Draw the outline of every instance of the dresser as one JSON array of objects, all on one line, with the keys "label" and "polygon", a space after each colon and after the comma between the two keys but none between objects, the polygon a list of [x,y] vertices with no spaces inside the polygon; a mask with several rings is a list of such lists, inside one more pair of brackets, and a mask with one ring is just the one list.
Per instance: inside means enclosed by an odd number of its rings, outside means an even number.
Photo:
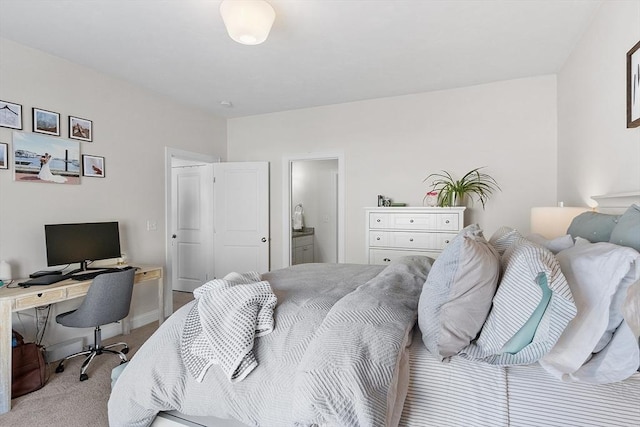
[{"label": "dresser", "polygon": [[387,264],[401,256],[414,255],[421,255],[436,258],[444,248],[464,227],[464,215],[465,207],[442,208],[438,207],[429,208],[415,207],[380,207],[380,208],[366,208],[366,247],[368,264]]}]

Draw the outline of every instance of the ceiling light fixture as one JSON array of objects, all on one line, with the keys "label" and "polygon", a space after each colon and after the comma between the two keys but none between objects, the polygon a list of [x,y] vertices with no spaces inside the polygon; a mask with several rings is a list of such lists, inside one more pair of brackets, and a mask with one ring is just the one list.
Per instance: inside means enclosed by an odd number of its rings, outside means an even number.
[{"label": "ceiling light fixture", "polygon": [[263,0],[223,0],[220,5],[220,13],[228,33],[233,40],[239,43],[247,45],[256,45],[265,41],[269,34],[271,28],[275,19],[275,12],[271,5]]}]

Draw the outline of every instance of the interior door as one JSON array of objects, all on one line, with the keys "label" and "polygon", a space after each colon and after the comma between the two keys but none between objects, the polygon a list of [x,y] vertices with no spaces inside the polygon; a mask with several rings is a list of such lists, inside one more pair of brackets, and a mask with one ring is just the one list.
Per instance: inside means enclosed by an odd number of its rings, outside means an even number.
[{"label": "interior door", "polygon": [[173,232],[171,238],[173,266],[172,271],[172,280],[173,290],[192,292],[196,288],[213,277],[213,197],[213,164],[199,164],[172,168],[172,222],[172,228]]},{"label": "interior door", "polygon": [[261,273],[269,271],[269,201],[268,162],[239,162],[235,163],[214,163],[214,240],[215,276],[220,279],[232,271],[239,272],[255,271]]}]

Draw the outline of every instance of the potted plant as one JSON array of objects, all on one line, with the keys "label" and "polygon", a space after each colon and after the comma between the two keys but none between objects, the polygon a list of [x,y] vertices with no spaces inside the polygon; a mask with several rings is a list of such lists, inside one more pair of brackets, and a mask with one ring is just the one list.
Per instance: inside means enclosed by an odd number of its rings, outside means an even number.
[{"label": "potted plant", "polygon": [[481,167],[468,172],[460,179],[456,181],[449,172],[435,173],[428,175],[423,181],[433,180],[431,184],[433,191],[438,191],[437,201],[437,205],[442,207],[457,206],[464,206],[467,197],[473,201],[474,195],[481,203],[484,210],[485,204],[491,194],[497,190],[501,190],[494,178],[487,174],[480,172]]}]

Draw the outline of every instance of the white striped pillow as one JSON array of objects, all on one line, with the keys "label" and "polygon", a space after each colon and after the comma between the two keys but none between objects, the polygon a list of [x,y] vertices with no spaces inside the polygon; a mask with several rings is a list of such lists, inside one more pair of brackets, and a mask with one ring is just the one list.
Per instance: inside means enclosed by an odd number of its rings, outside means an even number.
[{"label": "white striped pillow", "polygon": [[503,226],[495,231],[488,242],[497,250],[498,254],[502,256],[507,249],[519,238],[522,237],[518,230],[508,226]]},{"label": "white striped pillow", "polygon": [[[512,365],[533,363],[549,352],[567,325],[576,314],[576,308],[567,282],[554,255],[547,249],[519,236],[505,251],[501,259],[503,274],[494,299],[491,311],[480,333],[479,337],[461,352],[462,356],[472,359],[479,359],[491,364],[504,365]],[[531,342],[513,353],[507,353],[504,349],[505,345],[523,328],[542,300],[543,293],[537,279],[541,272],[546,276],[546,282],[552,294],[546,309],[537,326]]]}]

